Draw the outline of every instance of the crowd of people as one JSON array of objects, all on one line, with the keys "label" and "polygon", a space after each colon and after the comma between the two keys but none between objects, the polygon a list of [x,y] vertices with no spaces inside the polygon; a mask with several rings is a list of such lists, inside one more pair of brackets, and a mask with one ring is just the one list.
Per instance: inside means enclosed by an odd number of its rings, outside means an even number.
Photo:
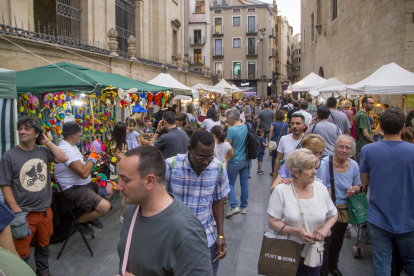
[{"label": "crowd of people", "polygon": [[[147,110],[138,105],[134,106],[131,116],[124,121],[114,124],[109,142],[109,153],[116,158],[117,182],[114,187],[121,193],[120,221],[122,225],[118,247],[120,275],[217,275],[219,262],[226,257],[227,247],[224,230],[224,219],[247,214],[252,163],[257,158],[257,173],[269,186],[268,224],[274,235],[303,244],[297,275],[343,275],[338,266],[344,236],[349,224],[347,199],[366,192],[369,202],[367,222],[363,227],[368,232],[373,254],[374,275],[398,275],[404,269],[414,276],[414,201],[411,196],[414,192],[414,110],[406,116],[401,108],[387,106],[380,115],[378,132],[382,138],[376,142],[372,136],[372,124],[368,113],[375,107],[372,97],[363,97],[358,114],[352,102],[329,97],[324,104],[316,105],[311,98],[295,100],[285,97],[266,97],[245,97],[240,100],[222,100],[204,101],[196,113],[193,104],[180,108],[176,105],[152,115],[155,121],[153,134],[143,131],[140,126]],[[56,145],[47,139],[38,121],[24,116],[17,123],[20,144],[5,153],[0,160],[0,185],[4,199],[0,199],[0,275],[37,275],[50,276],[48,260],[50,255],[49,243],[53,230],[51,203],[52,199],[50,163],[55,163],[54,175],[67,199],[83,211],[76,221],[84,235],[95,235],[94,228],[102,229],[105,225],[98,220],[113,209],[107,199],[115,192],[112,185],[105,186],[107,197],[103,198],[91,176],[102,161],[102,156],[90,154],[86,159],[77,147],[83,131],[77,122],[64,122],[61,141]],[[311,265],[306,258],[316,245],[323,249],[323,258],[315,265]],[[265,154],[271,157],[271,177],[264,177],[263,164]],[[35,247],[36,273],[28,265],[31,242]],[[240,197],[235,196],[237,178],[241,189]],[[225,203],[230,205],[229,212],[225,212]]]}]

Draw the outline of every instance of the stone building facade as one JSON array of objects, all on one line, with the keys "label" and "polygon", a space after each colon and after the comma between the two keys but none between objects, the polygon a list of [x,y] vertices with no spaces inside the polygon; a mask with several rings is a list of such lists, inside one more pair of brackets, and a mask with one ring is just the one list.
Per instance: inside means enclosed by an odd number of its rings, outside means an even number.
[{"label": "stone building facade", "polygon": [[297,34],[292,37],[291,51],[292,49],[291,64],[291,69],[292,83],[297,83],[300,79],[300,73],[301,55],[300,42],[301,44],[300,38],[300,34]]},{"label": "stone building facade", "polygon": [[[63,6],[68,1],[60,0],[0,0],[0,5],[4,18],[4,23],[0,21],[0,34],[37,55],[53,63],[65,61],[104,72],[117,73],[145,82],[151,79],[168,68],[168,72],[178,80],[189,87],[198,83],[211,84],[211,79],[206,72],[196,72],[189,70],[188,61],[183,57],[184,49],[184,0],[73,0],[69,6]],[[0,58],[2,62],[1,67],[17,71],[47,65],[47,62],[12,44],[6,40],[0,39]],[[93,62],[87,58],[97,61]]]},{"label": "stone building facade", "polygon": [[[276,16],[274,8],[276,5],[275,1],[272,5],[256,0],[245,1],[237,0],[218,0],[216,1],[205,1],[210,3],[210,25],[208,27],[211,34],[209,39],[211,44],[210,50],[211,60],[210,65],[211,71],[227,81],[247,91],[256,92],[259,96],[271,94],[273,77],[276,70],[276,32],[275,28]],[[263,33],[259,29],[267,29]]]},{"label": "stone building facade", "polygon": [[278,93],[282,92],[287,89],[292,80],[291,62],[292,56],[291,57],[292,51],[291,52],[292,44],[292,38],[293,28],[289,24],[287,17],[277,16],[276,20],[277,22],[276,29],[277,27],[277,48],[278,56],[277,61],[277,71],[278,75],[277,82],[277,89]]},{"label": "stone building facade", "polygon": [[[406,69],[414,72],[414,1],[406,0],[391,0],[387,1],[367,0],[363,1],[341,0],[331,0],[327,1],[317,0],[301,0],[301,78],[307,76],[310,72],[314,72],[326,78],[335,77],[347,84],[353,84],[367,77],[384,64],[394,62]],[[401,97],[389,97],[383,100],[391,105],[401,106]]]}]

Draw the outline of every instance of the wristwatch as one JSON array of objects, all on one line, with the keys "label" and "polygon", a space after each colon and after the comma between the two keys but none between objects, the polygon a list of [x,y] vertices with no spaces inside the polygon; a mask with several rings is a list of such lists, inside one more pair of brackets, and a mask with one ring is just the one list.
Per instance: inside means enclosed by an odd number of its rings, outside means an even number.
[{"label": "wristwatch", "polygon": [[216,238],[225,240],[225,237],[221,235],[220,235]]}]

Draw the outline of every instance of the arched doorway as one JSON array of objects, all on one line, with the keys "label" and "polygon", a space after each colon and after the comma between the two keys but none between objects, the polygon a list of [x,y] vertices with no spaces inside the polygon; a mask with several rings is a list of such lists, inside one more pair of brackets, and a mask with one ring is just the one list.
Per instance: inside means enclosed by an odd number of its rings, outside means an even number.
[{"label": "arched doorway", "polygon": [[324,78],[324,71],[322,67],[320,67],[319,72],[319,76],[323,78]]}]

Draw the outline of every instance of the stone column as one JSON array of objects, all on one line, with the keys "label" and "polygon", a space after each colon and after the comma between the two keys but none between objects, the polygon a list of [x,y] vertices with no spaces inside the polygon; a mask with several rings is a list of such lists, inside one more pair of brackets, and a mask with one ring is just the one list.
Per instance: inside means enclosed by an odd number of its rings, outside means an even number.
[{"label": "stone column", "polygon": [[135,0],[135,28],[136,42],[136,46],[137,52],[139,57],[141,57],[143,52],[143,43],[144,23],[144,0]]},{"label": "stone column", "polygon": [[118,43],[116,39],[118,36],[118,34],[115,28],[110,28],[112,29],[109,29],[107,34],[109,39],[108,46],[110,50],[110,55],[114,56],[118,56],[118,54],[116,52],[118,48]]},{"label": "stone column", "polygon": [[189,60],[187,56],[184,56],[183,61],[183,66],[185,71],[188,71],[189,64]]},{"label": "stone column", "polygon": [[179,52],[176,56],[177,64],[179,72],[180,71],[182,71],[182,64],[183,66],[182,58],[180,53]]},{"label": "stone column", "polygon": [[131,56],[130,60],[137,60],[136,57],[137,50],[136,47],[136,39],[133,35],[129,35],[131,36],[127,39],[128,46],[127,50],[128,52]]}]

